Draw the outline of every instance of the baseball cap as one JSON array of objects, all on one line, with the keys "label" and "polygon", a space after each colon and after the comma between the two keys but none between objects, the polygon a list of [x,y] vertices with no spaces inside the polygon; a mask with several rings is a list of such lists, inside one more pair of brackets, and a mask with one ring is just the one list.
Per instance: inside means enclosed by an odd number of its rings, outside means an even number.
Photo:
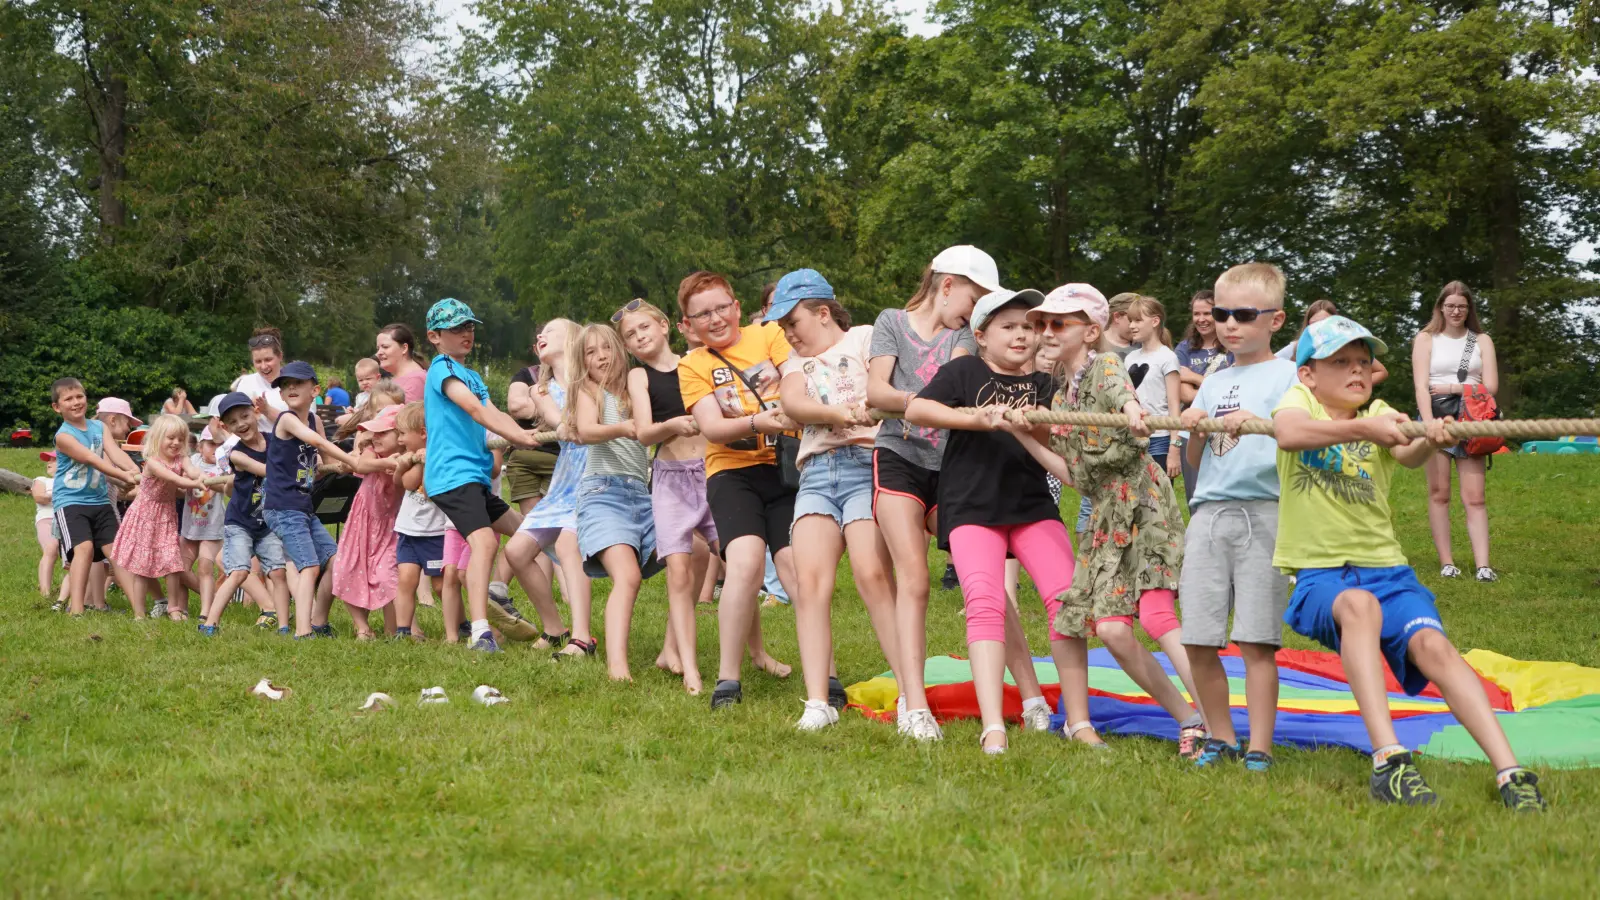
[{"label": "baseball cap", "polygon": [[124,415],[131,419],[137,424],[143,424],[143,420],[133,414],[131,407],[127,401],[113,397],[107,397],[100,400],[96,409],[96,416],[112,413]]},{"label": "baseball cap", "polygon": [[964,276],[987,291],[994,292],[1002,290],[996,263],[990,255],[975,246],[967,245],[958,245],[947,248],[934,257],[930,265],[931,270],[936,273]]},{"label": "baseball cap", "polygon": [[1375,336],[1365,327],[1344,316],[1334,315],[1308,326],[1300,337],[1296,348],[1295,359],[1297,365],[1304,365],[1311,360],[1327,358],[1351,342],[1359,340],[1365,341],[1375,356],[1387,353],[1387,345]]},{"label": "baseball cap", "polygon": [[247,407],[253,407],[253,403],[248,395],[242,392],[232,392],[214,398],[210,406],[211,415],[220,418],[232,409],[242,406]]},{"label": "baseball cap", "polygon": [[203,428],[198,437],[198,441],[217,443],[216,439],[208,426],[208,427]]},{"label": "baseball cap", "polygon": [[1103,294],[1097,289],[1086,283],[1068,283],[1055,288],[1045,296],[1043,303],[1031,310],[1029,315],[1063,315],[1073,313],[1083,313],[1103,329],[1109,321],[1109,305]]},{"label": "baseball cap", "polygon": [[288,380],[309,381],[314,383],[318,381],[315,370],[309,363],[297,360],[288,363],[281,367],[279,374],[272,382],[273,387],[280,387],[283,381]]},{"label": "baseball cap", "polygon": [[1044,295],[1033,289],[1026,289],[1019,291],[1002,289],[989,292],[977,301],[970,319],[970,326],[973,331],[982,331],[989,319],[1003,307],[1015,303],[1025,304],[1030,310],[1044,301]]},{"label": "baseball cap", "polygon": [[373,418],[360,424],[358,428],[372,433],[390,431],[396,429],[398,413],[403,409],[403,405],[389,405],[380,410]]},{"label": "baseball cap", "polygon": [[222,413],[221,406],[222,401],[230,395],[228,393],[224,393],[213,396],[207,405],[197,410],[196,415],[203,417],[215,417],[220,418]]},{"label": "baseball cap", "polygon": [[768,322],[778,322],[804,300],[835,300],[834,289],[820,273],[813,269],[803,268],[785,274],[778,282],[773,295],[773,301],[763,321]]},{"label": "baseball cap", "polygon": [[426,327],[428,331],[438,331],[447,330],[469,322],[482,324],[481,320],[477,319],[468,305],[454,298],[445,298],[438,301],[429,309],[426,319]]},{"label": "baseball cap", "polygon": [[57,453],[54,451],[40,451],[39,456],[42,461],[51,461],[57,459]]}]

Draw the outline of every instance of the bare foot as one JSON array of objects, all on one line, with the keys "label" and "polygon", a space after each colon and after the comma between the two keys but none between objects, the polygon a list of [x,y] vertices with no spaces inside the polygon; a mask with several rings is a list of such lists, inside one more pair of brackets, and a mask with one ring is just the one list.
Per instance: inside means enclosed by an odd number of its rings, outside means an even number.
[{"label": "bare foot", "polygon": [[373,641],[375,638],[375,634],[370,631],[365,631],[363,632],[358,632],[355,637],[356,640],[366,642]]},{"label": "bare foot", "polygon": [[632,683],[633,681],[631,674],[626,668],[619,672],[614,670],[608,672],[610,680],[616,682],[621,682]]},{"label": "bare foot", "polygon": [[675,654],[670,655],[664,652],[654,661],[657,668],[674,675],[681,676],[684,674],[682,665],[680,660]]},{"label": "bare foot", "polygon": [[700,675],[697,670],[688,670],[683,673],[684,683],[686,693],[691,696],[698,696],[702,689],[702,683]]},{"label": "bare foot", "polygon": [[760,669],[778,678],[783,679],[789,677],[792,671],[792,667],[777,660],[769,654],[764,652],[758,656],[752,656],[752,662]]}]

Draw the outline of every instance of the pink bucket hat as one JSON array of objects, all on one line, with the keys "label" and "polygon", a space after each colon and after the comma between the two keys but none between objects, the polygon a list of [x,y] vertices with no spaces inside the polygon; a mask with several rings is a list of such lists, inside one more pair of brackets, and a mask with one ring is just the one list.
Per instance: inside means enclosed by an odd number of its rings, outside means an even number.
[{"label": "pink bucket hat", "polygon": [[1044,302],[1030,311],[1028,316],[1059,315],[1082,312],[1092,321],[1103,329],[1109,321],[1109,305],[1103,294],[1091,285],[1084,283],[1067,283],[1056,288],[1046,295]]},{"label": "pink bucket hat", "polygon": [[374,433],[394,430],[397,425],[397,416],[404,406],[398,405],[390,405],[379,411],[371,420],[361,423],[358,427],[363,430]]},{"label": "pink bucket hat", "polygon": [[135,424],[143,424],[143,420],[133,414],[130,404],[126,401],[115,397],[106,397],[99,401],[96,408],[96,416],[112,413],[128,416]]}]

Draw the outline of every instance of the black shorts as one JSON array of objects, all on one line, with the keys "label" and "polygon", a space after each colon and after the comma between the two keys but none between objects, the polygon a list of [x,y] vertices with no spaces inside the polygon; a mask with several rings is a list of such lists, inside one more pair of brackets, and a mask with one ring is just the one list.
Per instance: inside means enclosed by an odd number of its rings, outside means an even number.
[{"label": "black shorts", "polygon": [[762,538],[771,553],[789,546],[795,503],[796,491],[784,486],[777,465],[764,464],[717,472],[706,480],[707,499],[723,553],[737,538],[753,535]]},{"label": "black shorts", "polygon": [[93,562],[104,561],[111,546],[116,540],[119,520],[114,507],[108,503],[93,505],[70,505],[55,510],[56,526],[62,536],[61,548],[64,558],[70,562],[75,547],[85,542],[93,542]]},{"label": "black shorts", "polygon": [[465,538],[482,528],[490,528],[511,509],[500,496],[491,493],[486,485],[475,481],[431,497],[432,501],[437,508],[444,512],[454,528]]},{"label": "black shorts", "polygon": [[874,515],[879,495],[886,494],[907,497],[922,504],[925,518],[933,516],[937,510],[937,495],[940,472],[924,468],[911,462],[892,450],[881,448],[875,448],[873,459],[874,471]]}]

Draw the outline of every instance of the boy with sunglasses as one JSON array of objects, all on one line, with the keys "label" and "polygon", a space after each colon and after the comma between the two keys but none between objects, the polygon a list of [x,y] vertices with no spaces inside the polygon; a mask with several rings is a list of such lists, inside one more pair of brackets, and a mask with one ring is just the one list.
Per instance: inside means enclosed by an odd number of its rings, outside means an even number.
[{"label": "boy with sunglasses", "polygon": [[[1284,324],[1285,277],[1275,265],[1252,262],[1229,269],[1216,281],[1213,314],[1223,350],[1233,356],[1233,364],[1205,378],[1182,421],[1189,427],[1209,417],[1223,420],[1229,431],[1195,436],[1185,447],[1189,465],[1198,470],[1180,584],[1184,647],[1211,735],[1194,761],[1199,768],[1241,759],[1249,771],[1269,770],[1279,688],[1275,653],[1280,645],[1288,590],[1287,576],[1274,567],[1279,493],[1275,444],[1270,436],[1238,434],[1242,422],[1268,417],[1297,378],[1294,364],[1274,357],[1270,339]],[[1218,654],[1232,638],[1244,657],[1249,740],[1248,753],[1240,745],[1229,706],[1229,681]]]}]

